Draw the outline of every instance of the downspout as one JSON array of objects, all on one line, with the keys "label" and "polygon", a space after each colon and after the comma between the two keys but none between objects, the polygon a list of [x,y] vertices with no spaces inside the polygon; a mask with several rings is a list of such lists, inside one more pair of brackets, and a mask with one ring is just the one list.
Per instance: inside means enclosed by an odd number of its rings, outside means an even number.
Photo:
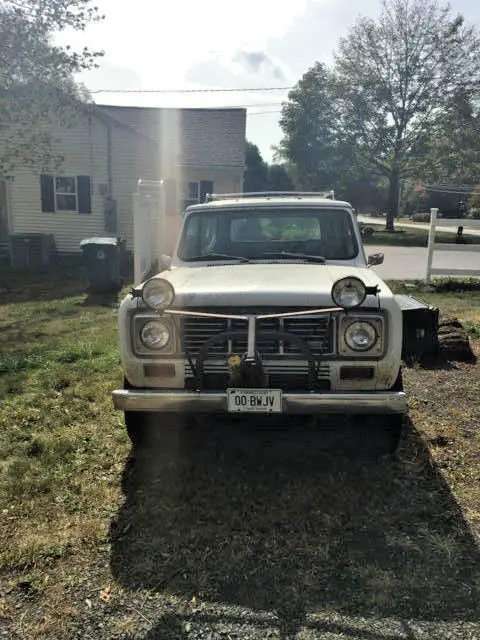
[{"label": "downspout", "polygon": [[116,203],[113,192],[113,183],[112,136],[112,123],[109,117],[96,110],[94,105],[92,111],[92,112],[106,128],[106,148],[107,170],[107,179],[108,193],[105,199],[104,218],[105,216],[105,230],[112,233],[117,233],[118,229]]}]

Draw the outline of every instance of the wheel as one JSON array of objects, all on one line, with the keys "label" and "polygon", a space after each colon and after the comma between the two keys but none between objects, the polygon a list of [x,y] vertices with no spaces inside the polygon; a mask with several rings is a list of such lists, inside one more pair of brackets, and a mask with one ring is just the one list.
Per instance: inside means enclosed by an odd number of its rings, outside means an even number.
[{"label": "wheel", "polygon": [[[139,446],[145,443],[149,429],[149,423],[151,420],[151,414],[145,412],[129,411],[125,411],[124,414],[126,430],[130,440],[133,445]],[[124,379],[123,389],[135,389],[129,382],[125,376]]]},{"label": "wheel", "polygon": [[[369,416],[370,427],[367,427],[366,442],[366,446],[369,447],[371,452],[374,457],[379,457],[393,455],[398,448],[402,434],[403,427],[405,416],[402,414],[388,414],[384,415]],[[399,392],[403,391],[403,382],[402,369],[400,368],[394,384],[390,390]]]},{"label": "wheel", "polygon": [[148,414],[141,412],[125,411],[124,414],[127,433],[131,442],[135,446],[140,446],[145,443],[148,432]]},{"label": "wheel", "polygon": [[357,436],[358,450],[361,456],[376,459],[386,456],[390,456],[395,453],[399,445],[402,434],[404,419],[404,414],[388,414],[386,415],[378,415],[358,416],[359,424],[354,428],[358,429]]}]

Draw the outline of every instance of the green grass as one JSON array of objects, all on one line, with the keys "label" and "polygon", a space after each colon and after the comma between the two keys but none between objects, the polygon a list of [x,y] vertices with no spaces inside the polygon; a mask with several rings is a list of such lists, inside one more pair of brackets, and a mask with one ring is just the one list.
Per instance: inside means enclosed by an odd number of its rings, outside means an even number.
[{"label": "green grass", "polygon": [[[22,524],[22,535],[0,551],[0,568],[31,567],[43,559],[73,553],[86,539],[96,543],[105,536],[108,520],[99,518],[99,513],[118,499],[117,475],[119,466],[128,448],[121,414],[114,411],[111,404],[111,390],[121,383],[122,377],[117,342],[116,308],[85,305],[85,295],[48,300],[9,302],[7,294],[0,305],[0,403],[0,509],[12,509]],[[47,297],[55,294],[46,287]]]},{"label": "green grass", "polygon": [[480,279],[458,279],[440,278],[433,281],[432,286],[426,286],[421,282],[388,281],[388,284],[394,293],[411,295],[435,307],[439,308],[442,313],[458,317],[471,337],[475,339],[480,337]]},{"label": "green grass", "polygon": [[[394,246],[423,247],[428,247],[428,230],[396,227],[395,233],[389,233],[385,231],[385,225],[376,223],[360,223],[364,227],[372,227],[374,231],[373,235],[368,237],[364,238],[364,244],[373,246],[377,245]],[[437,232],[435,238],[437,243],[455,243],[456,229],[452,228],[452,233],[442,232]],[[469,244],[480,244],[480,236],[464,235]]]}]

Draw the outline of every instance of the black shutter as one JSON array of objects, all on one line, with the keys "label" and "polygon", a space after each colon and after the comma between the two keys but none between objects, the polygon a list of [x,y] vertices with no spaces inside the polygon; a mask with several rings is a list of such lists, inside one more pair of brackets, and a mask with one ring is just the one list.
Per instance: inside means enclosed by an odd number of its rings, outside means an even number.
[{"label": "black shutter", "polygon": [[54,183],[54,179],[52,175],[43,174],[40,176],[41,196],[41,200],[42,212],[55,212],[55,202]]},{"label": "black shutter", "polygon": [[206,201],[206,195],[209,194],[213,194],[213,191],[214,185],[213,181],[201,181],[200,184],[200,202],[202,203]]},{"label": "black shutter", "polygon": [[91,214],[91,181],[90,176],[77,176],[78,196],[78,212],[82,214]]}]

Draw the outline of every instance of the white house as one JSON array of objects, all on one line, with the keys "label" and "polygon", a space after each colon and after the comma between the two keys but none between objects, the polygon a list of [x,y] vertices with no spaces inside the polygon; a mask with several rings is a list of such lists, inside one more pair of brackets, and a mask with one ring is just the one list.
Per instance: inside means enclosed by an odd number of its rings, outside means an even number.
[{"label": "white house", "polygon": [[0,241],[4,248],[12,248],[30,234],[32,240],[42,233],[53,239],[56,251],[61,254],[79,253],[81,239],[93,236],[118,236],[125,239],[130,250],[133,245],[132,197],[139,179],[152,180],[169,179],[175,190],[179,220],[185,204],[201,201],[208,192],[229,192],[242,190],[245,154],[246,109],[165,109],[93,105],[74,127],[61,129],[56,134],[55,151],[63,156],[61,172],[36,174],[29,169],[16,169],[10,177],[0,178]]}]

